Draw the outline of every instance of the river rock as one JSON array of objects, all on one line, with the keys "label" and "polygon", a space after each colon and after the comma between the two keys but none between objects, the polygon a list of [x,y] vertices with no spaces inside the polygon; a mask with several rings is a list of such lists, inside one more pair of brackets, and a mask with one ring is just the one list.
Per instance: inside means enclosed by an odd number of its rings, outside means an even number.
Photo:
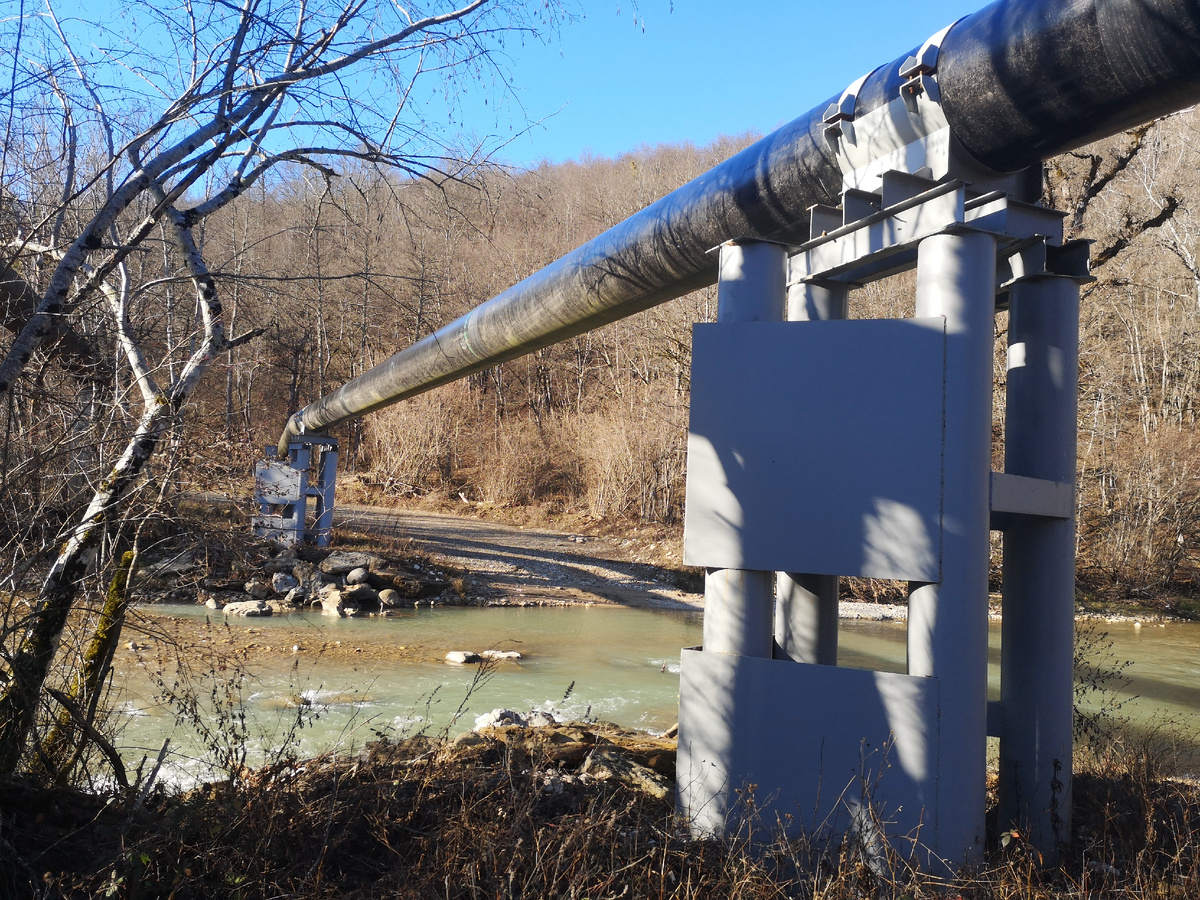
[{"label": "river rock", "polygon": [[366,583],[370,577],[370,571],[365,567],[358,567],[348,572],[345,577],[345,581],[347,585],[358,585]]},{"label": "river rock", "polygon": [[321,589],[316,601],[321,607],[324,615],[340,617],[344,616],[344,602],[341,590],[335,586],[329,585]]},{"label": "river rock", "polygon": [[181,553],[167,559],[145,565],[142,570],[142,577],[149,579],[170,579],[186,573],[196,568],[197,564],[188,553]]},{"label": "river rock", "polygon": [[389,588],[380,591],[378,596],[381,608],[392,608],[400,605],[403,599],[397,591]]},{"label": "river rock", "polygon": [[580,773],[601,780],[613,778],[656,799],[665,799],[673,793],[671,782],[660,774],[627,758],[614,748],[598,747],[589,754],[580,769]]},{"label": "river rock", "polygon": [[296,565],[298,561],[293,552],[284,552],[277,556],[266,560],[259,566],[260,571],[265,574],[274,575],[278,573],[290,573]]},{"label": "river rock", "polygon": [[231,602],[224,606],[223,611],[226,616],[236,616],[251,617],[268,616],[272,614],[273,610],[267,603],[261,600]]},{"label": "river rock", "polygon": [[373,562],[378,564],[379,557],[373,554],[349,551],[335,551],[327,556],[318,566],[323,573],[330,575],[344,575],[360,567],[370,569]]},{"label": "river rock", "polygon": [[209,590],[202,588],[198,589],[196,598],[198,603],[202,603],[210,609],[218,610],[232,602],[245,602],[245,595],[238,584],[238,590]]},{"label": "river rock", "polygon": [[557,719],[549,712],[542,710],[531,710],[526,720],[527,726],[533,728],[543,728],[557,724]]},{"label": "river rock", "polygon": [[477,663],[481,661],[481,657],[477,654],[471,651],[451,651],[446,654],[445,658],[447,662],[463,664],[473,663]]},{"label": "river rock", "polygon": [[487,729],[508,726],[526,727],[526,719],[514,710],[499,708],[476,717],[474,731],[478,732]]},{"label": "river rock", "polygon": [[300,583],[294,576],[283,571],[279,571],[272,575],[271,586],[275,593],[284,594],[299,587]]},{"label": "river rock", "polygon": [[446,579],[432,573],[421,571],[410,571],[382,560],[370,569],[370,581],[377,589],[390,588],[410,599],[429,597],[440,593],[449,586]]},{"label": "river rock", "polygon": [[245,583],[244,588],[245,593],[258,600],[263,600],[271,593],[271,589],[268,584],[258,579],[254,579]]},{"label": "river rock", "polygon": [[374,610],[380,607],[379,594],[368,584],[358,584],[341,589],[341,593],[344,606],[365,610]]},{"label": "river rock", "polygon": [[214,591],[220,591],[244,593],[244,582],[240,579],[235,578],[228,575],[221,576],[213,575],[202,579],[199,585],[203,588]]},{"label": "river rock", "polygon": [[500,660],[518,660],[522,659],[522,654],[518,651],[511,650],[507,651],[492,649],[483,651],[480,655],[485,659]]},{"label": "river rock", "polygon": [[300,562],[292,569],[292,575],[297,580],[300,590],[309,597],[315,597],[323,584],[322,574],[316,566],[310,563]]}]

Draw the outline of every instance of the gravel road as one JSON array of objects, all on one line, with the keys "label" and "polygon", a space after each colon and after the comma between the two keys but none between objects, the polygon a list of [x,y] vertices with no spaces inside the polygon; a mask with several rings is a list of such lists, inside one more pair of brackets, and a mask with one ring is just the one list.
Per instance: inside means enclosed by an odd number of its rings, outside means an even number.
[{"label": "gravel road", "polygon": [[[356,529],[414,540],[427,551],[470,573],[471,592],[497,605],[519,604],[544,605],[591,603],[661,608],[702,609],[703,595],[680,590],[674,585],[671,571],[632,560],[625,542],[614,538],[565,533],[516,526],[442,513],[388,510],[358,506],[338,507],[338,523]],[[839,604],[842,619],[905,620],[908,611],[905,606],[846,601]]]},{"label": "gravel road", "polygon": [[470,573],[470,593],[497,605],[616,604],[643,607],[690,609],[702,607],[704,597],[677,589],[669,571],[633,561],[619,539],[554,532],[432,512],[385,510],[356,506],[338,506],[336,523],[350,528],[415,540],[423,549]]}]

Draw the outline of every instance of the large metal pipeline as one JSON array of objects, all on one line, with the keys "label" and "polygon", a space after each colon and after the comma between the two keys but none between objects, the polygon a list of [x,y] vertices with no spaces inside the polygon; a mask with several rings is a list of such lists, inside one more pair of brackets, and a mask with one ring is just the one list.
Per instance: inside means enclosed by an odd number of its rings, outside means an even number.
[{"label": "large metal pipeline", "polygon": [[[716,281],[716,258],[707,251],[731,238],[747,236],[798,244],[808,238],[808,207],[837,202],[844,175],[826,134],[827,109],[849,99],[848,118],[860,118],[896,100],[911,81],[911,52],[873,71],[850,92],[838,95],[487,302],[298,412],[289,421],[278,444],[281,456],[297,433],[324,431],[350,419],[688,293]],[[1001,0],[953,24],[940,38],[934,77],[941,109],[957,147],[983,169],[1017,172],[1046,158],[1200,101],[1200,0]]]}]

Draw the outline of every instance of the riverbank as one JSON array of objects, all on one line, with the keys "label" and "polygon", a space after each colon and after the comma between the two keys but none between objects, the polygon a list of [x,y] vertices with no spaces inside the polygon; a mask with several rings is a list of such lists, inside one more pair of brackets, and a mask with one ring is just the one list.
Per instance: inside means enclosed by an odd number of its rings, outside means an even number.
[{"label": "riverbank", "polygon": [[[462,647],[395,636],[394,630],[373,636],[360,631],[354,638],[326,638],[307,626],[287,634],[266,626],[259,619],[227,618],[215,611],[204,617],[175,615],[168,606],[157,605],[140,610],[126,625],[125,640],[116,655],[118,667],[147,660],[168,659],[179,651],[195,660],[209,654],[227,654],[254,669],[278,670],[293,665],[359,666],[367,668],[380,663],[443,663],[448,651],[488,649],[484,647]],[[558,606],[620,609],[625,607],[703,612],[703,595],[684,595],[670,604],[626,602],[584,597],[561,597]],[[846,622],[907,622],[906,605],[847,601],[839,603],[839,617]],[[1124,615],[1095,615],[1081,611],[1075,617],[1080,624],[1126,624],[1138,628],[1162,628],[1172,623],[1167,617]],[[321,613],[297,611],[292,616],[300,625],[322,624]],[[366,617],[364,625],[379,617],[393,618],[410,614],[393,611]],[[499,604],[490,608],[528,609],[528,601],[509,605]],[[1000,619],[999,607],[994,604],[991,619]]]},{"label": "riverbank", "polygon": [[[507,528],[579,535],[614,545],[616,557],[660,568],[668,581],[694,593],[702,591],[702,571],[682,566],[682,525],[644,522],[618,516],[594,517],[581,508],[573,508],[557,502],[514,504],[465,501],[460,498],[433,495],[386,500],[390,507],[374,505],[368,507],[395,517],[430,514],[483,522]],[[1080,570],[1077,580],[1077,616],[1114,622],[1135,621],[1200,621],[1200,598],[1189,592],[1185,586],[1163,585],[1154,590],[1136,588],[1114,581],[1110,572],[1094,568]],[[849,580],[850,601],[870,603],[879,594],[879,586],[862,580]],[[351,492],[359,502],[378,503],[378,493],[358,485]],[[903,592],[894,585],[883,588],[883,594]]]},{"label": "riverbank", "polygon": [[[703,572],[681,566],[681,534],[677,527],[605,520],[535,508],[511,508],[489,504],[452,504],[420,501],[393,508],[344,504],[337,509],[334,544],[342,554],[371,556],[376,562],[368,577],[375,588],[396,587],[401,590],[388,606],[452,605],[526,608],[589,605],[611,605],[658,609],[698,610],[703,608]],[[295,572],[309,596],[299,597],[291,606],[320,605],[312,570],[322,564],[323,554],[308,549],[299,553],[309,565],[305,573],[296,571],[295,561],[278,559],[279,551],[250,541],[247,535],[220,572],[177,571],[179,581],[157,592],[157,596],[180,601],[205,599],[204,585],[215,582],[227,590]],[[903,584],[845,578],[840,613],[842,618],[900,622],[907,618]],[[1094,593],[1081,592],[1076,618],[1116,623],[1184,621],[1192,618],[1182,605],[1167,603],[1100,602]],[[154,564],[171,568],[178,559],[198,556],[182,537],[172,554]],[[378,592],[363,610],[349,597],[343,604],[351,614],[366,614],[379,609]],[[319,579],[337,585],[347,573],[339,569]],[[990,595],[993,619],[999,615],[1000,594]],[[282,592],[270,600],[278,612],[284,597]],[[222,601],[240,599],[226,593]]]},{"label": "riverbank", "polygon": [[500,728],[441,743],[420,740],[374,744],[354,756],[291,760],[181,793],[160,789],[96,794],[0,781],[0,806],[5,816],[0,853],[0,894],[7,897],[205,900],[282,898],[440,898],[470,900],[481,897],[677,898],[683,900],[820,896],[826,899],[945,897],[1050,900],[1082,897],[1150,896],[1182,900],[1200,895],[1200,786],[1158,775],[1152,754],[1143,746],[1121,746],[1076,761],[1074,836],[1057,866],[1045,868],[1019,836],[989,835],[990,852],[974,869],[946,879],[920,873],[891,848],[867,855],[854,842],[823,844],[801,836],[782,837],[748,811],[748,826],[726,841],[692,841],[673,812],[673,743],[592,724],[533,729]]}]

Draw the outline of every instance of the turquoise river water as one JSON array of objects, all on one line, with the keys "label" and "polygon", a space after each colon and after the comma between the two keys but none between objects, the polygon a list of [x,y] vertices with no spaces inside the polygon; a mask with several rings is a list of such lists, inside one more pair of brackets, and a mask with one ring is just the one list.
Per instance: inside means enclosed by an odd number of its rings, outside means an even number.
[{"label": "turquoise river water", "polygon": [[[287,742],[301,757],[328,750],[358,748],[378,734],[455,733],[472,728],[476,716],[498,707],[547,710],[564,719],[595,718],[642,730],[663,730],[677,720],[679,649],[701,643],[701,613],[599,606],[555,608],[421,609],[385,618],[337,619],[308,615],[237,621],[233,628],[254,629],[261,642],[307,649],[261,666],[235,685],[225,710],[245,713],[250,764],[265,760]],[[1130,681],[1117,697],[1128,700],[1121,712],[1142,728],[1170,719],[1178,733],[1200,737],[1200,623],[1134,626],[1131,622],[1089,626],[1108,633],[1106,663],[1133,662],[1125,672]],[[168,780],[183,784],[219,775],[204,762],[204,741],[171,706],[157,701],[149,672],[133,664],[120,672],[118,707],[122,713],[121,751],[133,766],[145,755],[154,756],[168,735],[172,748],[163,771]],[[903,671],[905,628],[903,623],[854,620],[841,622],[840,664],[893,671]],[[516,649],[524,655],[521,661],[500,663],[482,684],[473,684],[478,668],[437,662],[398,662],[372,658],[372,643],[428,647],[439,656],[450,650]],[[365,648],[361,664],[324,660],[313,648],[336,642]],[[991,697],[999,697],[999,624],[991,628]],[[195,607],[158,607],[157,612],[203,619],[206,611]],[[205,726],[218,735],[217,711],[208,705],[202,714]],[[1188,769],[1200,758],[1193,750],[1185,758]],[[305,727],[291,727],[301,717]]]}]

